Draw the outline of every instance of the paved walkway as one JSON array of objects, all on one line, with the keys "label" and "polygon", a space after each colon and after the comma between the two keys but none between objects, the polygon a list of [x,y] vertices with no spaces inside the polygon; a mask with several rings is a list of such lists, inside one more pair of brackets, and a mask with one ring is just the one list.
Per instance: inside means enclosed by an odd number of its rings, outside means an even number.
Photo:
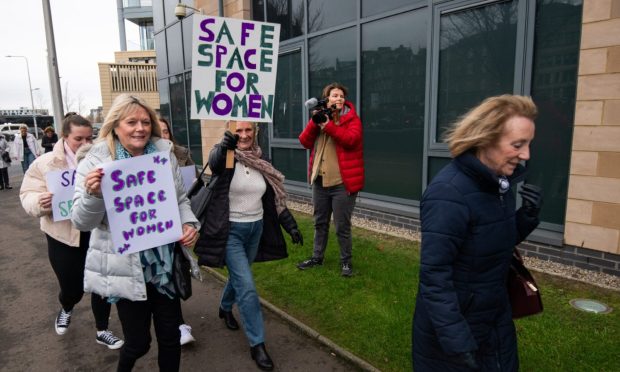
[{"label": "paved walkway", "polygon": [[[21,179],[21,165],[15,164],[10,169],[12,191],[0,191],[0,294],[0,371],[115,371],[119,353],[96,343],[94,321],[90,308],[90,300],[87,294],[76,307],[69,331],[63,337],[55,334],[53,322],[59,309],[57,281],[48,260],[45,238],[39,227],[39,221],[27,215],[21,207],[18,196]],[[250,357],[247,341],[242,331],[229,331],[217,316],[218,305],[222,284],[210,275],[206,275],[203,283],[193,281],[195,295],[182,305],[185,320],[192,326],[196,342],[183,348],[181,371],[254,371],[258,369]],[[264,309],[267,348],[278,371],[348,371],[356,369],[335,356],[327,348],[297,331],[273,313]],[[157,371],[157,348],[154,335],[151,351],[136,363],[136,371]],[[118,335],[122,336],[120,323],[114,306],[109,327]]]}]

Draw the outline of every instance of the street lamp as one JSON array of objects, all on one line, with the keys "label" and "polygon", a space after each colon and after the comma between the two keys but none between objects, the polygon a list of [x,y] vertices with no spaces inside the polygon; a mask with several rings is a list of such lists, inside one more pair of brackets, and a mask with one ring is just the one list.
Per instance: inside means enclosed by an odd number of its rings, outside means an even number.
[{"label": "street lamp", "polygon": [[10,58],[24,58],[25,62],[26,62],[28,79],[30,97],[31,101],[32,112],[34,128],[35,136],[38,140],[38,128],[36,118],[36,113],[34,108],[34,104],[32,92],[33,90],[31,84],[30,74],[29,69],[29,65],[27,57],[23,56],[16,56],[8,55],[5,57]]}]

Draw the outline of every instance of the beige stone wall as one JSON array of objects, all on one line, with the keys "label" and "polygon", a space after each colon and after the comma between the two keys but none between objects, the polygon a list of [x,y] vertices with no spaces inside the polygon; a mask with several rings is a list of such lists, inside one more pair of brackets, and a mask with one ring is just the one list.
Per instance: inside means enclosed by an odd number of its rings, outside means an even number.
[{"label": "beige stone wall", "polygon": [[565,243],[617,254],[620,253],[620,0],[584,0],[583,9],[583,22],[575,120],[565,230]]},{"label": "beige stone wall", "polygon": [[[220,141],[225,130],[225,121],[213,120],[201,120],[202,151],[203,157],[203,165],[207,162],[209,153],[215,144]],[[251,4],[250,0],[224,0],[224,16],[229,18],[246,19],[251,19]],[[195,8],[202,9],[205,14],[217,16],[219,13],[217,0],[195,0]]]}]

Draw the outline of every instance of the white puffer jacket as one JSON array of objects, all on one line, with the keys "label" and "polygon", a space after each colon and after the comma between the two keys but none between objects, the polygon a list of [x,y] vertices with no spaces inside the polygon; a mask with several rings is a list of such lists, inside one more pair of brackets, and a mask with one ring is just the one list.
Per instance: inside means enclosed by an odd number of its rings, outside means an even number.
[{"label": "white puffer jacket", "polygon": [[[79,163],[76,176],[74,201],[72,209],[72,221],[76,228],[82,231],[92,231],[85,265],[84,282],[84,291],[96,293],[104,297],[118,297],[134,301],[142,301],[147,299],[145,282],[139,253],[124,255],[116,254],[114,248],[107,220],[104,200],[95,196],[87,194],[84,185],[85,176],[93,169],[104,163],[112,161],[112,157],[105,140],[94,145],[84,159]],[[181,222],[190,224],[199,229],[200,225],[190,208],[190,204],[184,189],[182,177],[177,160],[172,151],[172,143],[167,140],[156,138],[151,138],[158,151],[167,151],[171,153],[170,160],[173,171]]]}]

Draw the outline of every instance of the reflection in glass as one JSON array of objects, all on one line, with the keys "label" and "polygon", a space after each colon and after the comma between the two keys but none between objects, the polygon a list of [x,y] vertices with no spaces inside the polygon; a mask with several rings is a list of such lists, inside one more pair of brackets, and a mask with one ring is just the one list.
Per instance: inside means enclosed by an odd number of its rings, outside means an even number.
[{"label": "reflection in glass", "polygon": [[263,21],[265,20],[264,11],[264,1],[266,0],[252,0],[252,20],[257,21]]},{"label": "reflection in glass", "polygon": [[302,0],[267,0],[267,22],[279,23],[281,25],[280,40],[285,40],[302,35],[303,31],[304,9]]},{"label": "reflection in glass", "polygon": [[273,132],[274,138],[297,138],[302,130],[303,126],[302,108],[301,55],[299,50],[294,52],[280,55],[278,61],[278,70],[276,82],[276,92],[274,109]]},{"label": "reflection in glass", "polygon": [[191,81],[192,73],[190,72],[185,73],[185,93],[186,105],[185,103],[189,136],[189,147],[192,158],[196,164],[202,164],[202,149],[201,126],[200,120],[196,119],[191,119]]},{"label": "reflection in glass", "polygon": [[387,11],[394,10],[398,8],[406,5],[410,5],[416,2],[418,0],[379,0],[381,1],[373,0],[362,0],[362,17],[365,17],[381,13]]},{"label": "reflection in glass", "polygon": [[183,43],[183,50],[185,69],[191,69],[192,59],[192,44],[193,22],[193,16],[188,16],[182,21]]},{"label": "reflection in glass", "polygon": [[164,14],[163,3],[159,1],[156,1],[154,5],[152,6],[153,18],[154,26],[154,30],[157,31],[161,30],[164,26]]},{"label": "reflection in glass", "polygon": [[515,59],[517,16],[517,1],[507,1],[468,9],[442,15],[440,21],[439,81],[438,94],[436,139],[439,143],[445,129],[469,109],[475,106],[486,97],[513,92]]},{"label": "reflection in glass", "polygon": [[170,102],[169,98],[168,79],[164,78],[165,79],[158,80],[159,97],[160,103],[159,111],[160,116],[170,120]]},{"label": "reflection in glass", "polygon": [[275,167],[285,175],[286,180],[291,180],[303,182],[306,182],[307,176],[306,150],[300,149],[278,148],[272,148],[272,162]]},{"label": "reflection in glass", "polygon": [[347,100],[355,102],[356,92],[356,61],[357,57],[355,28],[350,28],[322,36],[309,39],[309,96],[318,98],[322,91],[323,87],[332,82],[340,82],[348,88],[348,95]]},{"label": "reflection in glass", "polygon": [[188,144],[188,138],[186,118],[187,118],[185,99],[185,90],[184,86],[183,75],[181,74],[169,78],[170,88],[170,104],[172,112],[171,113],[171,125],[175,138],[180,145],[187,146]]},{"label": "reflection in glass", "polygon": [[531,94],[540,112],[536,121],[536,133],[531,150],[531,161],[527,162],[528,171],[527,182],[543,187],[545,200],[541,213],[541,220],[557,224],[564,224],[568,184],[568,178],[570,163],[576,92],[582,7],[582,1],[548,0],[537,2],[534,48],[533,77]]},{"label": "reflection in glass", "polygon": [[167,60],[167,52],[165,34],[166,30],[163,30],[159,33],[154,36],[156,48],[157,74],[158,77],[164,77],[168,75]]},{"label": "reflection in glass", "polygon": [[181,23],[176,23],[166,29],[166,36],[168,52],[169,74],[176,74],[182,72],[184,69],[183,45],[181,41]]},{"label": "reflection in glass", "polygon": [[356,18],[357,0],[340,0],[336,1],[330,0],[308,0],[308,29],[310,33],[336,26],[355,20]]},{"label": "reflection in glass", "polygon": [[417,200],[421,197],[423,159],[426,53],[426,27],[427,9],[407,13],[362,25],[362,57],[361,68],[362,86],[361,103],[362,121],[364,129],[364,156],[366,171],[366,184],[364,190],[371,193]]}]

